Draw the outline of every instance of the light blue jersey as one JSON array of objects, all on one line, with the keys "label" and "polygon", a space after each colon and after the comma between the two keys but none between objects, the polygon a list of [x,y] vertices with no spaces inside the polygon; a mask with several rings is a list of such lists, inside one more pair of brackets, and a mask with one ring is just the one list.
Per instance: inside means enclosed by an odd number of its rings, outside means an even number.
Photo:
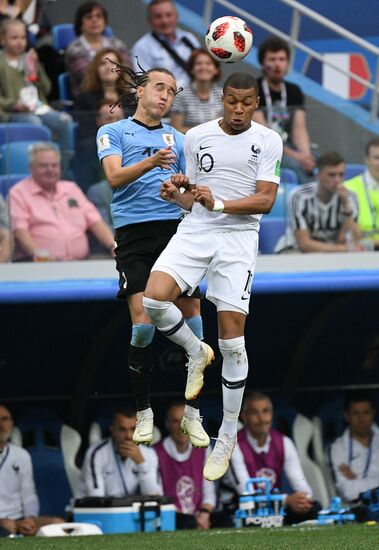
[{"label": "light blue jersey", "polygon": [[122,159],[122,166],[133,165],[149,156],[153,156],[158,150],[171,146],[176,159],[170,170],[157,167],[149,171],[133,182],[114,190],[111,205],[111,212],[115,228],[142,222],[177,219],[181,216],[181,208],[160,198],[159,193],[161,183],[169,178],[174,173],[185,173],[185,161],[183,145],[185,136],[167,124],[159,124],[159,126],[149,127],[138,121],[129,118],[103,126],[98,130],[97,137],[98,156],[100,160],[110,155],[119,155]]}]

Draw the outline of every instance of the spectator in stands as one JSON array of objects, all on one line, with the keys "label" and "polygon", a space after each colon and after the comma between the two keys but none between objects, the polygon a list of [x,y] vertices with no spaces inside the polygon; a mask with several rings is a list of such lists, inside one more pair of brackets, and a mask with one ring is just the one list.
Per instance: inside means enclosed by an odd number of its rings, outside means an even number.
[{"label": "spectator in stands", "polygon": [[73,96],[78,95],[80,85],[85,75],[91,61],[98,51],[108,48],[118,51],[123,61],[124,65],[131,66],[129,52],[125,44],[117,38],[104,36],[105,29],[108,21],[108,15],[106,9],[98,2],[89,1],[80,4],[76,11],[74,19],[74,26],[77,37],[69,46],[66,51],[66,67],[70,74],[71,90]]},{"label": "spectator in stands", "polygon": [[14,424],[11,413],[7,407],[0,405],[0,527],[6,530],[10,534],[35,535],[40,527],[52,523],[59,523],[64,521],[60,518],[38,516],[39,510],[39,501],[34,482],[32,462],[29,453],[25,450],[11,443],[10,439]]},{"label": "spectator in stands", "polygon": [[77,498],[88,496],[104,496],[120,497],[136,494],[141,495],[155,495],[160,494],[160,487],[158,481],[158,460],[155,451],[143,445],[138,446],[133,442],[132,437],[136,424],[136,414],[135,410],[121,409],[115,413],[110,429],[111,436],[92,446],[87,450],[81,474]]},{"label": "spectator in stands", "polygon": [[[124,90],[121,86],[121,80],[117,72],[113,70],[115,66],[112,62],[122,64],[123,60],[119,52],[111,48],[107,48],[97,52],[90,64],[80,87],[81,93],[77,96],[74,108],[75,118],[78,122],[76,155],[73,164],[73,169],[77,183],[84,189],[101,179],[102,175],[97,156],[96,143],[95,138],[98,127],[106,123],[126,118],[132,111],[125,113],[117,106],[111,107],[117,103]],[[98,123],[97,117],[101,118],[101,123]],[[107,121],[103,122],[103,115]]]},{"label": "spectator in stands", "polygon": [[22,122],[36,124],[43,124],[49,127],[54,133],[62,151],[63,167],[65,174],[68,168],[69,162],[73,154],[72,148],[73,122],[69,114],[53,110],[47,103],[47,96],[50,90],[50,82],[41,64],[39,63],[37,53],[32,49],[26,52],[27,44],[26,28],[24,23],[17,19],[5,19],[1,25],[1,41],[3,49],[0,53],[0,117],[1,121]]},{"label": "spectator in stands", "polygon": [[373,402],[365,392],[355,392],[346,399],[344,416],[348,426],[342,436],[336,439],[330,450],[330,457],[338,491],[345,500],[350,501],[357,499],[362,492],[379,487],[379,430],[374,423],[375,415],[375,410]]},{"label": "spectator in stands", "polygon": [[10,260],[11,252],[11,237],[9,229],[9,221],[8,210],[7,205],[2,195],[0,193],[0,263],[8,262]]},{"label": "spectator in stands", "polygon": [[166,427],[169,435],[155,446],[159,461],[159,468],[164,495],[172,497],[177,510],[176,517],[176,529],[208,529],[212,526],[220,526],[225,524],[225,518],[213,512],[216,504],[216,496],[215,485],[203,478],[203,468],[210,451],[203,448],[194,448],[190,443],[188,436],[182,432],[181,425],[184,412],[184,402],[174,402],[168,408],[166,414]]},{"label": "spectator in stands", "polygon": [[273,416],[273,405],[268,395],[260,392],[253,392],[244,399],[241,416],[245,427],[238,434],[238,443],[232,455],[231,466],[224,478],[223,483],[224,487],[239,494],[244,494],[247,479],[254,477],[268,477],[271,482],[271,488],[281,490],[282,478],[284,474],[294,492],[286,496],[285,505],[286,512],[285,523],[290,524],[295,523],[316,517],[320,507],[318,503],[312,499],[312,490],[306,479],[300,463],[298,453],[292,441],[286,436],[272,428]]},{"label": "spectator in stands", "polygon": [[315,166],[315,160],[312,154],[307,126],[304,95],[299,86],[283,80],[289,69],[290,51],[287,42],[278,37],[274,36],[265,40],[259,47],[258,56],[263,72],[263,77],[258,78],[260,102],[260,108],[255,113],[253,118],[257,122],[265,125],[277,131],[282,137],[284,145],[284,152],[281,166],[295,170],[301,183],[308,181],[312,177]]},{"label": "spectator in stands", "polygon": [[359,242],[361,234],[357,223],[358,215],[358,201],[356,195],[343,186],[345,165],[343,157],[338,153],[333,151],[325,153],[318,158],[317,163],[318,170],[317,181],[305,184],[294,189],[289,196],[288,207],[289,220],[285,235],[280,238],[275,248],[275,252],[299,251],[304,252],[339,252],[361,250],[363,249]]},{"label": "spectator in stands", "polygon": [[367,144],[365,150],[365,162],[367,166],[365,172],[345,182],[345,187],[356,194],[358,198],[359,208],[358,224],[364,237],[370,239],[373,243],[374,250],[379,250],[379,137],[373,137]]},{"label": "spectator in stands", "polygon": [[95,236],[107,249],[113,255],[114,242],[113,233],[101,218],[100,214],[74,182],[60,180],[60,158],[59,153],[52,143],[37,143],[30,147],[29,162],[31,176],[19,182],[10,190],[9,198],[11,221],[15,241],[18,246],[18,258],[29,260],[38,260],[40,255],[40,249],[44,250],[45,259],[56,260],[78,260],[85,259],[89,252],[88,239],[86,234],[87,230],[91,231]]},{"label": "spectator in stands", "polygon": [[27,10],[32,2],[32,0],[0,0],[0,22],[5,19],[13,18],[15,19],[17,18],[22,20],[24,14]]},{"label": "spectator in stands", "polygon": [[132,54],[135,71],[137,71],[141,68],[146,71],[152,68],[158,67],[162,67],[171,71],[175,77],[178,86],[186,86],[190,84],[191,80],[191,76],[188,64],[188,60],[192,51],[200,46],[198,39],[191,33],[183,30],[177,26],[178,22],[178,14],[173,0],[151,0],[147,8],[147,17],[151,30],[136,42],[132,49]]},{"label": "spectator in stands", "polygon": [[178,130],[184,133],[189,129],[195,126],[209,121],[222,116],[223,111],[222,100],[222,88],[215,83],[220,78],[220,64],[204,49],[197,49],[192,52],[188,61],[188,66],[192,79],[191,84],[175,97],[174,103],[170,111],[171,117],[170,124]]}]

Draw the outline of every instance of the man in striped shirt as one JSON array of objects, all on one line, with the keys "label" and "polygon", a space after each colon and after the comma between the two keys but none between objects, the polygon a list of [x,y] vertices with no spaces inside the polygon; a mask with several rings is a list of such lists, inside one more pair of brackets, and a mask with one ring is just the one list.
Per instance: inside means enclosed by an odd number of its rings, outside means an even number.
[{"label": "man in striped shirt", "polygon": [[285,234],[279,240],[275,248],[275,252],[295,251],[308,252],[338,252],[362,250],[359,240],[361,236],[357,222],[358,216],[358,201],[356,195],[344,188],[345,161],[339,153],[332,151],[321,155],[317,162],[318,170],[317,181],[302,185],[292,191],[289,197],[288,206],[288,224]]}]

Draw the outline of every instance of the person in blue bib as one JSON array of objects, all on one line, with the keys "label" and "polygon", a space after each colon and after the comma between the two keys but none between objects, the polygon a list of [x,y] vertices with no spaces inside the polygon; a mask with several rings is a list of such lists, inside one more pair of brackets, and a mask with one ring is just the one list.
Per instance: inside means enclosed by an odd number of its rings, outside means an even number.
[{"label": "person in blue bib", "polygon": [[[185,173],[184,136],[172,127],[162,122],[163,117],[169,112],[177,91],[176,81],[171,72],[163,68],[154,68],[145,72],[135,73],[125,68],[130,81],[124,80],[135,91],[137,106],[133,117],[102,126],[97,133],[97,143],[98,155],[107,179],[113,191],[111,210],[115,231],[115,239],[117,246],[115,250],[116,266],[119,273],[119,298],[127,300],[132,322],[132,332],[128,360],[131,383],[137,406],[137,423],[133,438],[136,443],[150,444],[153,436],[153,414],[150,404],[150,392],[152,365],[152,344],[155,328],[143,308],[142,298],[151,268],[174,234],[183,215],[182,209],[176,205],[163,200],[160,196],[160,185],[174,174]],[[207,447],[210,439],[202,427],[197,400],[195,399],[186,405],[182,428],[189,435],[193,445]],[[183,294],[178,300],[178,305],[193,332],[202,340],[202,324],[199,298]]]}]

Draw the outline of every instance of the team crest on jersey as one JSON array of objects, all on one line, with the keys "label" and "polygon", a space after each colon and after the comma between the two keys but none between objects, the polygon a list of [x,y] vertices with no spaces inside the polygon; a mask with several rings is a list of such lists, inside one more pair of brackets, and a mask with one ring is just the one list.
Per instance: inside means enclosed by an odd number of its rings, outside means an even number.
[{"label": "team crest on jersey", "polygon": [[259,161],[259,156],[261,152],[261,146],[257,144],[252,144],[251,147],[251,156],[248,161],[248,163],[253,165],[257,165]]},{"label": "team crest on jersey", "polygon": [[[271,485],[271,489],[274,487],[277,479],[277,476],[274,470],[268,467],[261,467],[263,468],[257,470],[255,476],[258,477],[264,477],[268,479],[269,479]],[[265,490],[265,484],[263,483],[259,485],[261,489]]]},{"label": "team crest on jersey", "polygon": [[98,138],[97,143],[98,147],[98,151],[99,153],[106,149],[109,149],[110,147],[110,143],[109,136],[108,134],[104,134]]},{"label": "team crest on jersey", "polygon": [[172,134],[162,134],[162,137],[165,142],[167,146],[173,146],[174,144],[174,135]]}]

